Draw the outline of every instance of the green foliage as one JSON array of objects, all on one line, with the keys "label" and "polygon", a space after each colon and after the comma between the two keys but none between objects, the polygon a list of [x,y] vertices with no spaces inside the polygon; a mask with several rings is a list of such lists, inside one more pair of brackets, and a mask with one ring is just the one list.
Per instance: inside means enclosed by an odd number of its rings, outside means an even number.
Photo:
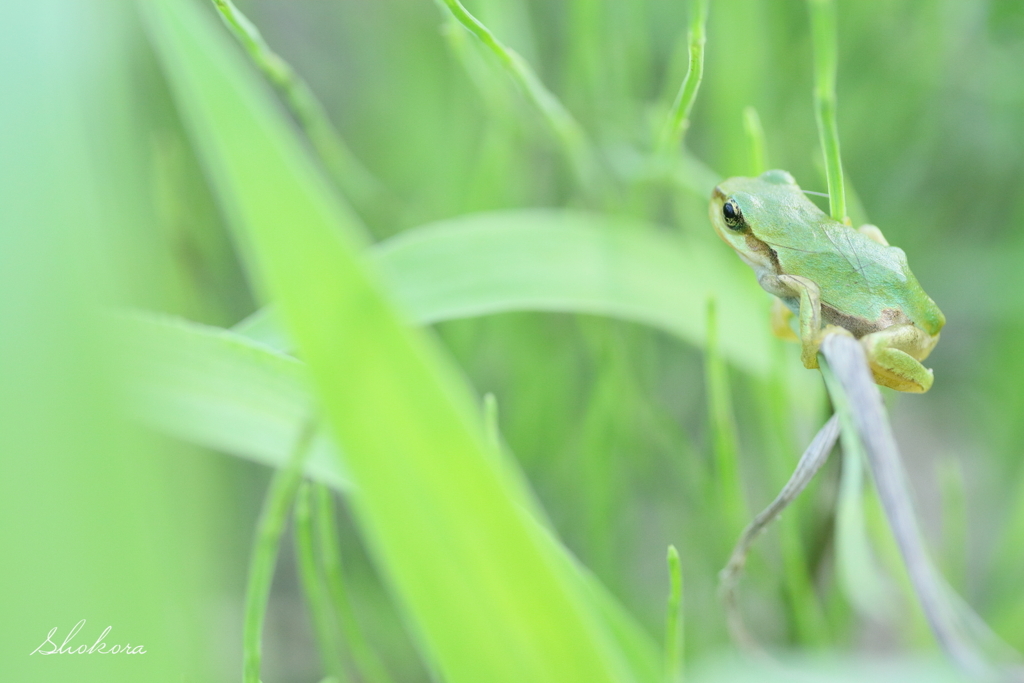
[{"label": "green foliage", "polygon": [[[3,548],[18,560],[4,569],[6,627],[0,668],[21,680],[238,680],[243,633],[262,680],[483,681],[666,681],[766,681],[777,672],[714,660],[731,647],[716,579],[740,528],[777,493],[828,410],[820,378],[768,334],[768,300],[747,268],[716,240],[707,222],[707,197],[716,178],[786,167],[807,189],[830,191],[838,215],[875,222],[907,253],[917,275],[951,321],[933,357],[937,384],[925,397],[890,397],[895,436],[907,457],[932,555],[972,606],[1013,646],[1024,647],[1021,377],[1020,223],[1024,220],[1024,89],[1019,84],[1024,10],[1009,2],[886,3],[636,0],[295,3],[254,0],[149,0],[127,3],[41,1],[3,10],[4,137],[0,285],[0,450],[5,455]],[[957,680],[927,657],[935,652],[862,468],[836,459],[752,551],[737,603],[751,633],[771,650],[829,650],[826,664],[786,660],[823,680]],[[155,647],[130,665],[85,658],[23,657],[56,624],[64,632],[83,616]],[[307,480],[295,508],[295,552],[281,539],[300,468]],[[851,662],[881,640],[907,660]],[[311,424],[307,454],[288,471],[297,436]],[[161,442],[122,423],[125,414],[171,438]],[[233,616],[213,638],[209,604]],[[245,555],[256,579],[245,621]],[[258,500],[266,497],[274,514],[257,523]],[[665,547],[678,553],[665,582]]]}]

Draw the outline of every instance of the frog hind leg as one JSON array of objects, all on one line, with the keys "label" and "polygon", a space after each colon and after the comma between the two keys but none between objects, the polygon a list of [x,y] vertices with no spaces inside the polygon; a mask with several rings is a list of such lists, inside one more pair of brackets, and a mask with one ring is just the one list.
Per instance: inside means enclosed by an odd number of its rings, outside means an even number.
[{"label": "frog hind leg", "polygon": [[799,316],[800,339],[802,346],[801,359],[805,368],[812,369],[818,368],[817,354],[822,340],[827,334],[837,333],[852,336],[847,330],[829,324],[822,330],[821,323],[821,313],[820,290],[817,284],[810,280],[801,276],[779,275],[777,280],[790,289],[800,299]]},{"label": "frog hind leg", "polygon": [[923,393],[929,390],[933,382],[933,372],[921,364],[938,341],[938,335],[931,335],[912,324],[898,324],[861,337],[861,342],[865,349],[876,383],[904,392]]}]

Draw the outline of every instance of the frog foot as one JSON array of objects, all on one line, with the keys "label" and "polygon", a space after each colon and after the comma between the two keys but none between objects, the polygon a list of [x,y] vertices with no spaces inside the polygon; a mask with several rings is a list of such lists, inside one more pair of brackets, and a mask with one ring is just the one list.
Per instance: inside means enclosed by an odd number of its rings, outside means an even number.
[{"label": "frog foot", "polygon": [[806,369],[817,369],[819,366],[817,357],[821,344],[828,335],[839,334],[853,338],[853,334],[844,328],[834,325],[829,324],[822,328],[819,333],[813,336],[810,341],[804,340],[801,356],[802,361]]}]

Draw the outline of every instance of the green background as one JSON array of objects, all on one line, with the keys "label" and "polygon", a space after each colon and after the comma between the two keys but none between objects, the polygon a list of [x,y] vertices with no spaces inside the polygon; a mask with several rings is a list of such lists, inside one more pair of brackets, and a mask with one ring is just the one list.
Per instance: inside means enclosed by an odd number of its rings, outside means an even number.
[{"label": "green background", "polygon": [[[339,487],[350,477],[365,495],[343,495],[339,522],[349,595],[361,628],[395,681],[524,680],[647,680],[625,646],[598,627],[591,600],[532,525],[539,517],[621,605],[645,652],[663,639],[667,545],[679,548],[684,578],[685,668],[698,670],[732,651],[714,581],[742,525],[777,492],[828,409],[817,375],[799,366],[798,349],[767,336],[768,297],[714,235],[706,216],[708,174],[685,167],[673,179],[651,171],[649,151],[686,69],[687,4],[665,0],[475,0],[465,3],[505,44],[517,50],[584,128],[593,151],[597,186],[582,187],[543,121],[489,53],[428,0],[253,0],[239,3],[267,40],[310,84],[348,145],[383,190],[349,200],[353,219],[293,125],[219,20],[211,2],[39,1],[0,9],[0,549],[0,674],[17,681],[238,680],[246,562],[260,500],[310,396],[304,367],[202,345],[197,328],[150,320],[145,334],[110,315],[111,308],[139,307],[226,329],[273,297],[309,371],[327,422],[316,476]],[[949,321],[931,358],[936,384],[926,396],[887,396],[932,554],[951,583],[1008,644],[1024,649],[1024,470],[1020,467],[1024,324],[1020,228],[1024,223],[1024,8],[1010,0],[866,3],[839,0],[838,122],[854,222],[874,222],[900,248]],[[936,681],[936,671],[891,657],[937,657],[871,494],[851,500],[873,556],[837,530],[838,457],[804,498],[758,545],[740,593],[747,624],[764,644],[789,652],[888,658],[873,676]],[[687,148],[720,178],[752,172],[742,109],[755,106],[765,130],[769,166],[788,169],[806,190],[826,190],[811,101],[811,44],[804,2],[711,1],[704,78],[686,138]],[[264,681],[314,681],[323,675],[287,538],[266,617]],[[145,656],[28,656],[55,625],[62,634],[84,617],[83,643],[111,624],[110,642],[146,645]],[[496,396],[508,470],[483,465],[479,406],[485,392]],[[124,361],[161,345],[196,355],[159,359],[173,370],[157,377]],[[331,437],[346,451],[347,476],[339,473]],[[429,325],[408,333],[395,309]],[[701,674],[712,680],[748,680],[731,670]],[[718,315],[713,336],[705,325],[711,299]]]}]

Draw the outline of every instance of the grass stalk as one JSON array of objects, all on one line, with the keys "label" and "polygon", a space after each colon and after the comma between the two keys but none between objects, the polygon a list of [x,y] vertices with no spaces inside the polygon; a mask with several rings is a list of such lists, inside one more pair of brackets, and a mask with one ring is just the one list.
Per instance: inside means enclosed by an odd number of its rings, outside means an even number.
[{"label": "grass stalk", "polygon": [[708,0],[691,0],[691,13],[688,29],[688,49],[689,57],[687,73],[671,107],[666,121],[662,129],[656,150],[660,156],[681,145],[690,122],[689,117],[703,77],[704,63],[704,50],[706,39],[706,26],[708,10]]},{"label": "grass stalk", "polygon": [[224,22],[248,54],[255,65],[278,91],[303,130],[333,180],[346,198],[362,209],[369,210],[388,195],[379,182],[356,157],[328,117],[325,108],[308,85],[287,62],[269,47],[258,28],[229,0],[212,0]]},{"label": "grass stalk", "polygon": [[837,221],[844,222],[848,219],[837,122],[836,82],[837,60],[837,33],[834,0],[808,0],[814,56],[814,91],[815,111],[821,146],[824,154],[831,215]]},{"label": "grass stalk", "polygon": [[862,448],[873,476],[878,494],[915,592],[933,633],[940,646],[961,669],[974,676],[989,675],[993,672],[963,629],[961,609],[950,598],[951,591],[930,559],[911,502],[909,486],[879,391],[869,371],[864,350],[856,340],[847,335],[831,334],[823,341],[819,358],[829,395],[841,423],[844,448],[849,444]]},{"label": "grass stalk", "polygon": [[349,599],[342,562],[332,494],[328,488],[321,484],[316,484],[313,490],[315,497],[313,515],[320,561],[337,624],[345,638],[358,679],[373,683],[391,683],[392,679],[375,652],[368,643],[357,620]]},{"label": "grass stalk", "polygon": [[303,465],[315,428],[311,420],[303,428],[296,441],[286,467],[275,472],[268,489],[256,528],[246,587],[243,632],[243,683],[259,683],[262,633],[281,537],[301,480]]},{"label": "grass stalk", "polygon": [[443,7],[467,30],[477,38],[497,59],[499,63],[541,115],[555,137],[580,183],[585,189],[592,190],[596,179],[596,163],[586,135],[582,128],[557,97],[546,87],[527,62],[514,50],[506,46],[481,22],[464,7],[459,0],[435,0]]},{"label": "grass stalk", "polygon": [[324,668],[327,674],[333,677],[340,683],[350,680],[345,670],[341,654],[338,648],[339,641],[331,608],[331,602],[316,555],[313,507],[311,503],[311,485],[307,482],[302,482],[298,491],[294,511],[294,534],[295,548],[300,580],[313,625]]},{"label": "grass stalk", "polygon": [[756,176],[768,170],[766,153],[765,134],[757,110],[752,106],[747,106],[743,113],[743,124],[748,143],[750,172],[752,176]]},{"label": "grass stalk", "polygon": [[948,455],[946,458],[938,463],[938,470],[942,507],[942,552],[943,568],[953,587],[961,591],[967,588],[967,559],[970,546],[968,523],[966,483],[962,466],[959,461]]},{"label": "grass stalk", "polygon": [[[719,575],[720,593],[727,610],[727,617],[731,633],[736,641],[749,647],[753,642],[744,625],[738,608],[737,587],[750,550],[755,540],[800,494],[827,460],[839,434],[838,418],[833,417],[826,422],[809,444],[789,479],[775,499],[746,526],[733,549],[730,559]],[[784,553],[788,562],[799,558],[789,547]],[[792,582],[789,587],[803,591],[805,587]],[[787,565],[786,570],[790,571],[794,568]]]},{"label": "grass stalk", "polygon": [[728,540],[735,538],[742,528],[747,515],[739,472],[737,428],[734,417],[727,368],[718,348],[717,318],[714,300],[709,300],[707,315],[707,334],[705,367],[709,420],[712,437],[719,510],[723,520]]},{"label": "grass stalk", "polygon": [[684,624],[682,614],[682,574],[679,555],[674,545],[669,545],[667,553],[667,562],[670,590],[667,604],[665,634],[664,659],[665,679],[667,683],[677,683],[682,680],[682,654],[684,639]]}]

